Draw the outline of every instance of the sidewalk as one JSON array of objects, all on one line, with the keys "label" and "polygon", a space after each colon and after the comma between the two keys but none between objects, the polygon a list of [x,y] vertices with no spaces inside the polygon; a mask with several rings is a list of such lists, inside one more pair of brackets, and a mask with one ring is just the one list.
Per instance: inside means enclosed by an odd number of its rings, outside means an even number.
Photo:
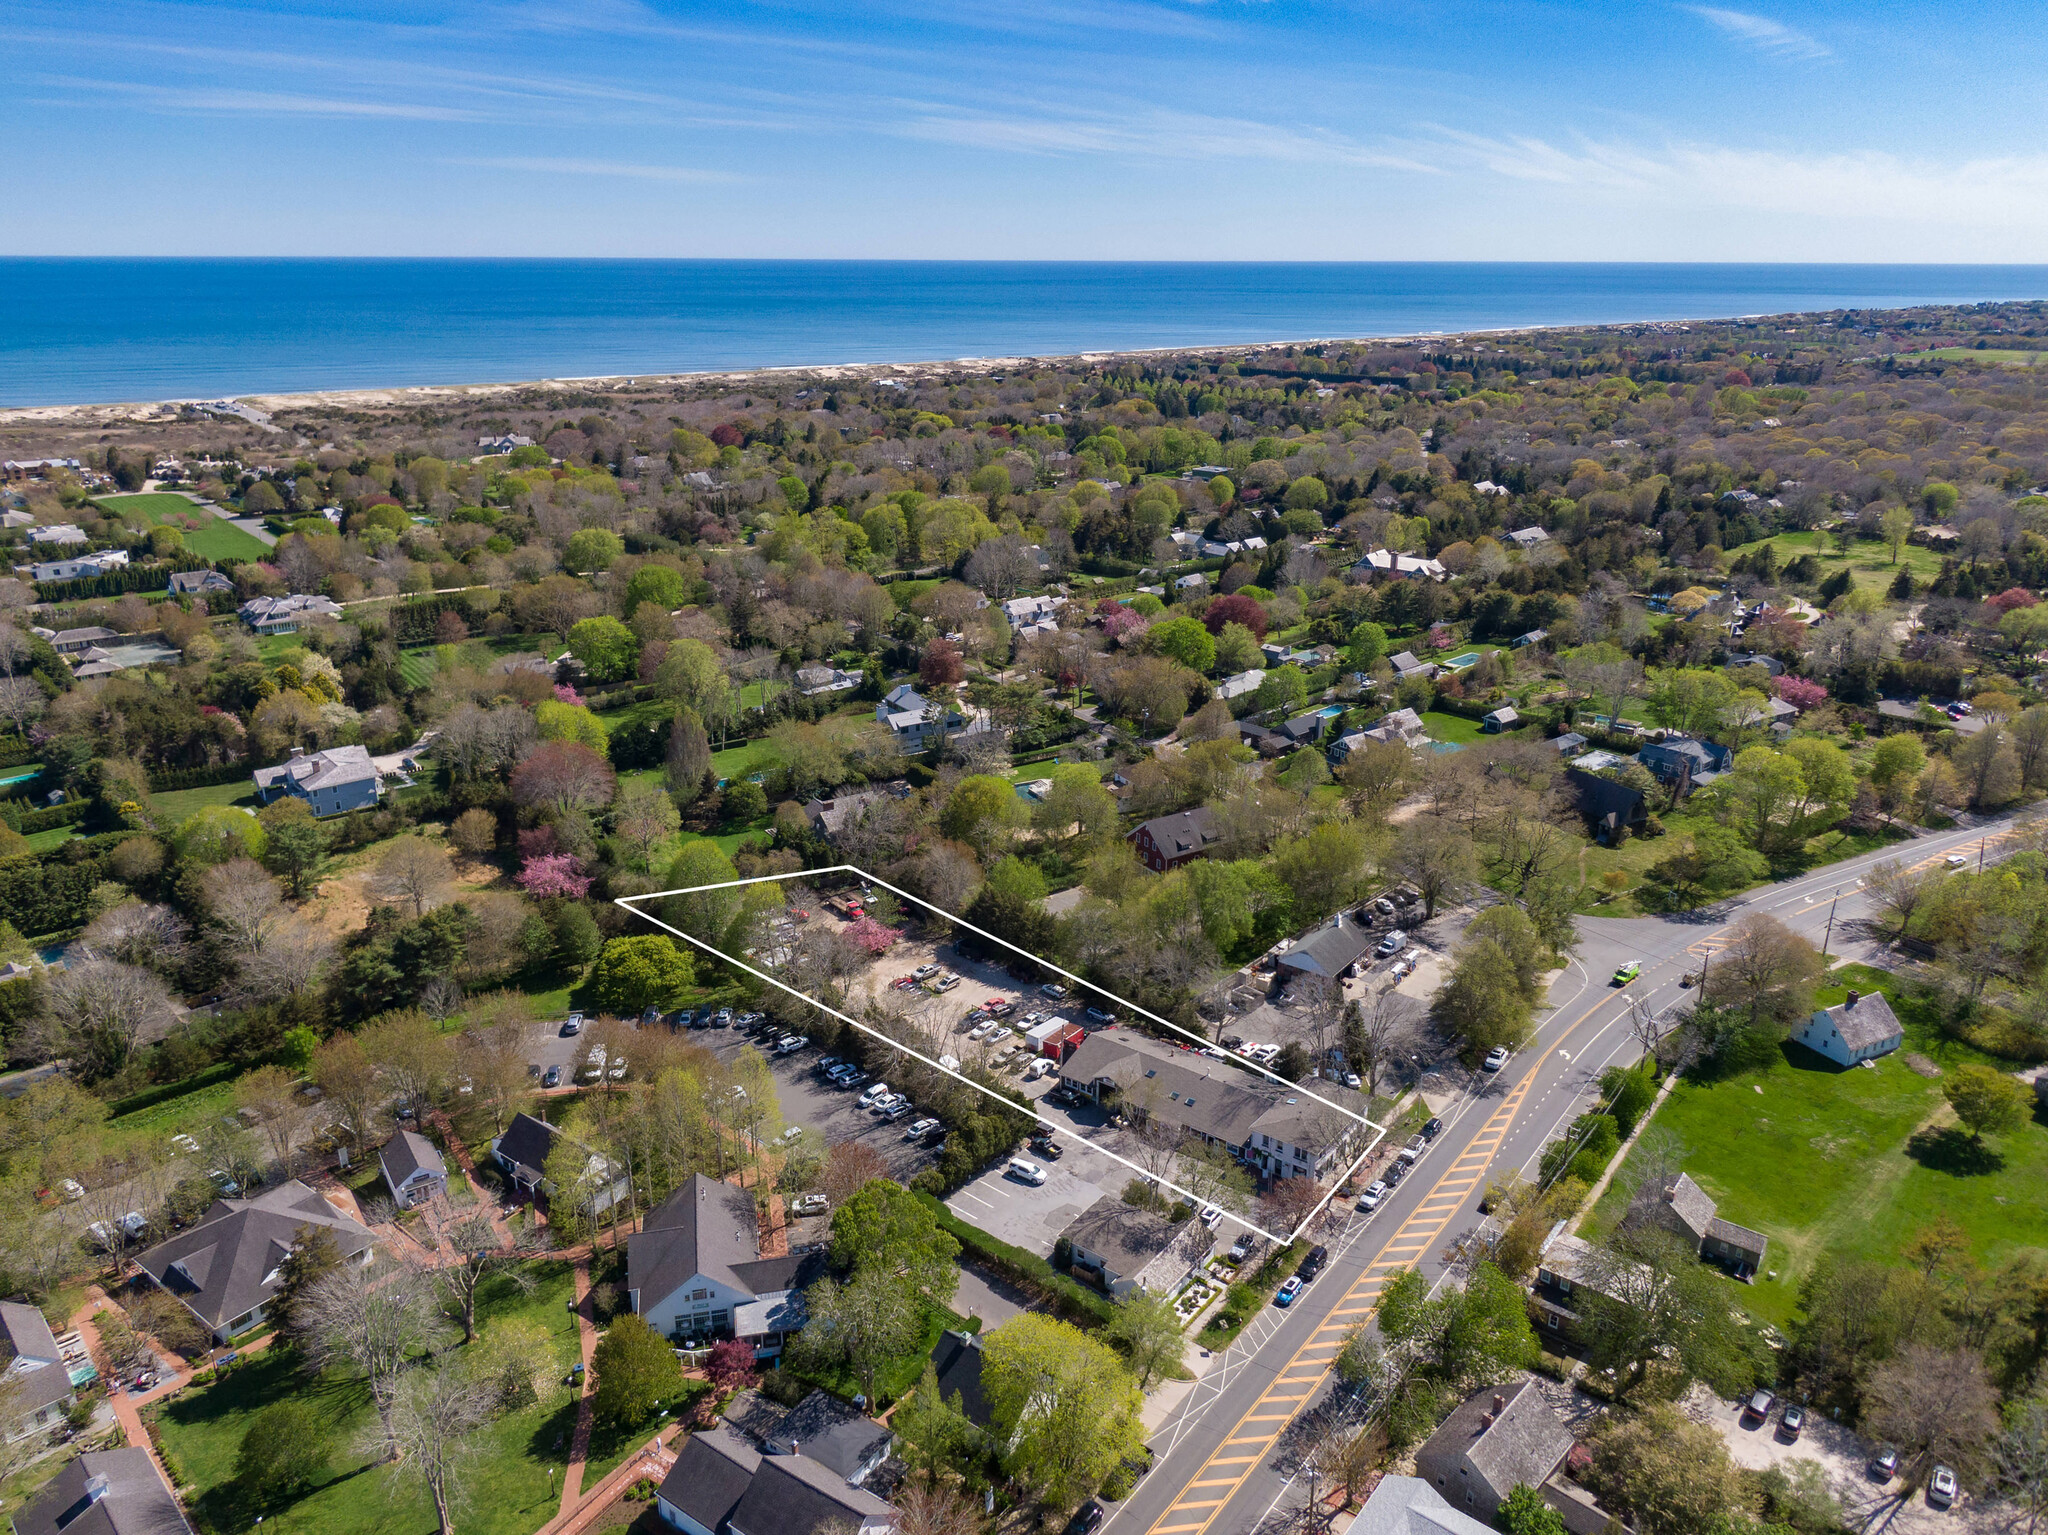
[{"label": "sidewalk", "polygon": [[566,1468],[563,1475],[561,1508],[557,1521],[570,1516],[580,1499],[582,1475],[587,1461],[592,1422],[592,1366],[598,1333],[590,1314],[590,1259],[587,1255],[574,1260],[575,1307],[579,1325],[580,1355],[584,1368],[580,1381],[581,1395]]}]

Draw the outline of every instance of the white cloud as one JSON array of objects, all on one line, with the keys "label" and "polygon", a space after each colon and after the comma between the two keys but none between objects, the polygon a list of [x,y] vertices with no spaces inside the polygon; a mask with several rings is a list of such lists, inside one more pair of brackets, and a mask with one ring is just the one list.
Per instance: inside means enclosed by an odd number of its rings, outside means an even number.
[{"label": "white cloud", "polygon": [[488,158],[450,158],[440,163],[535,173],[632,179],[677,183],[731,183],[742,179],[730,173],[700,168],[656,165],[589,159],[542,157],[492,157]]},{"label": "white cloud", "polygon": [[456,122],[477,120],[481,114],[458,108],[417,102],[379,101],[353,97],[204,86],[177,86],[110,81],[50,75],[46,82],[68,89],[102,92],[127,97],[163,111],[225,115],[300,116],[351,119],[385,119]]},{"label": "white cloud", "polygon": [[1048,155],[1097,154],[1184,160],[1232,159],[1311,164],[1336,164],[1429,173],[1434,167],[1406,153],[1391,153],[1332,132],[1306,132],[1262,122],[1156,109],[1120,114],[1074,110],[1034,114],[1017,111],[1005,114],[919,103],[903,103],[904,118],[891,125],[885,118],[870,125],[902,136],[976,148]]},{"label": "white cloud", "polygon": [[1789,59],[1818,59],[1830,57],[1832,52],[1817,39],[1765,17],[1751,13],[1711,6],[1692,5],[1685,7],[1729,36],[1774,56]]}]

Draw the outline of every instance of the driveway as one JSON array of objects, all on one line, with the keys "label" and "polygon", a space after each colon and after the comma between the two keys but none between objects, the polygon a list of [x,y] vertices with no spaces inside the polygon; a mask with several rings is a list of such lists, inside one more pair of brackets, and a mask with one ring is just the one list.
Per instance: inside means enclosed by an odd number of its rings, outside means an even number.
[{"label": "driveway", "polygon": [[[1106,1192],[1073,1166],[1083,1158],[1079,1149],[1071,1147],[1060,1163],[1039,1163],[1049,1168],[1046,1184],[1036,1188],[1006,1174],[1001,1164],[963,1187],[946,1202],[954,1214],[1003,1241],[1050,1259],[1058,1236]],[[1106,1158],[1097,1158],[1105,1167],[1117,1167]]]}]

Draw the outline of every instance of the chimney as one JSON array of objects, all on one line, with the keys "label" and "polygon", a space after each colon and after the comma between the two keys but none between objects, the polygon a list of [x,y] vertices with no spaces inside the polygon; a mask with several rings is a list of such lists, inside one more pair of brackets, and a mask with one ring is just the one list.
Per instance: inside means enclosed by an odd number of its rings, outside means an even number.
[{"label": "chimney", "polygon": [[1860,992],[1854,989],[1850,989],[1847,994],[1846,1006],[1851,1009],[1857,1004],[1860,998]]},{"label": "chimney", "polygon": [[288,756],[289,759],[298,759],[304,757],[305,753],[303,746],[293,746],[289,749]]}]

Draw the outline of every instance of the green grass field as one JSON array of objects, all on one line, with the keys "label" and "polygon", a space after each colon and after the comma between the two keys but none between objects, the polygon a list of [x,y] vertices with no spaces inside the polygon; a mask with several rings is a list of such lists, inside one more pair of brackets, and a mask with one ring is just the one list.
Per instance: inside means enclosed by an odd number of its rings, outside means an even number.
[{"label": "green grass field", "polygon": [[[2048,1124],[2037,1114],[2012,1135],[1990,1138],[1974,1150],[1944,1101],[1940,1082],[1913,1073],[1903,1056],[1916,1051],[1945,1069],[1972,1062],[2010,1068],[1941,1035],[1923,1004],[1899,1001],[1888,974],[1850,965],[1835,972],[1836,984],[1818,994],[1821,1006],[1842,1001],[1848,984],[1887,993],[1905,1028],[1905,1047],[1869,1068],[1840,1069],[1796,1045],[1769,1068],[1710,1083],[1680,1082],[1654,1121],[1684,1142],[1684,1170],[1719,1202],[1721,1216],[1765,1233],[1771,1241],[1764,1272],[1778,1275],[1735,1290],[1740,1305],[1781,1327],[1794,1316],[1800,1284],[1824,1255],[1892,1262],[1915,1232],[1947,1214],[1971,1233],[1971,1258],[1987,1266],[2048,1253],[2048,1208],[2038,1194],[2048,1183]],[[1587,1221],[1587,1235],[1610,1230],[1626,1206],[1627,1164]]]},{"label": "green grass field", "polygon": [[1847,555],[1835,552],[1833,541],[1825,534],[1816,531],[1781,534],[1725,551],[1730,559],[1749,553],[1766,542],[1775,543],[1781,568],[1803,554],[1815,554],[1823,579],[1847,565],[1857,589],[1875,589],[1881,596],[1889,589],[1900,567],[1911,568],[1917,588],[1923,587],[1938,577],[1944,558],[1939,552],[1920,545],[1905,545],[1901,550],[1897,566],[1892,563],[1889,547],[1881,542],[1856,541]]},{"label": "green grass field", "polygon": [[36,852],[44,852],[61,845],[79,834],[75,825],[54,828],[28,835],[26,841],[29,849]]},{"label": "green grass field", "polygon": [[219,562],[254,562],[268,559],[272,549],[249,533],[222,519],[216,518],[200,530],[184,534],[184,543],[187,550],[203,558]]},{"label": "green grass field", "polygon": [[216,805],[243,805],[251,809],[258,808],[252,781],[244,780],[226,784],[152,794],[151,799],[152,808],[167,827],[173,827],[201,808]]},{"label": "green grass field", "polygon": [[216,1083],[113,1119],[110,1123],[115,1130],[126,1133],[146,1132],[160,1140],[175,1134],[194,1132],[216,1118],[232,1113],[234,1106],[234,1085],[231,1081]]},{"label": "green grass field", "polygon": [[204,510],[183,496],[161,492],[97,498],[94,504],[115,515],[138,518],[152,526],[198,518],[199,529],[182,533],[186,549],[203,558],[216,561],[251,561],[266,558],[270,548],[246,532]]},{"label": "green grass field", "polygon": [[[246,1529],[253,1514],[233,1485],[235,1458],[243,1436],[258,1411],[286,1398],[310,1405],[320,1419],[329,1462],[308,1491],[280,1508],[264,1509],[266,1525],[298,1535],[416,1535],[435,1526],[432,1504],[416,1478],[364,1450],[360,1442],[376,1417],[363,1382],[334,1372],[308,1379],[297,1354],[275,1345],[211,1385],[169,1399],[154,1415],[162,1442],[185,1479],[200,1488],[198,1510],[212,1529]],[[488,1283],[479,1305],[485,1341],[493,1328],[515,1321],[537,1330],[544,1342],[550,1387],[538,1403],[499,1417],[471,1437],[463,1528],[477,1535],[524,1535],[547,1521],[557,1504],[575,1410],[572,1395],[558,1383],[577,1357],[575,1321],[564,1305],[574,1288],[567,1264],[535,1265],[533,1292],[524,1295],[504,1276]]]},{"label": "green grass field", "polygon": [[1420,716],[1430,738],[1438,741],[1460,745],[1468,745],[1483,739],[1485,735],[1480,722],[1455,715],[1431,711]]},{"label": "green grass field", "polygon": [[150,492],[94,498],[93,503],[111,514],[124,517],[137,517],[151,525],[161,524],[169,520],[195,515],[200,511],[195,503],[184,496],[165,492]]},{"label": "green grass field", "polygon": [[1915,353],[1897,354],[1899,361],[1915,362],[1926,360],[1969,360],[2000,364],[2017,364],[2023,366],[2039,366],[2048,356],[2046,352],[2015,349],[1948,347]]}]

